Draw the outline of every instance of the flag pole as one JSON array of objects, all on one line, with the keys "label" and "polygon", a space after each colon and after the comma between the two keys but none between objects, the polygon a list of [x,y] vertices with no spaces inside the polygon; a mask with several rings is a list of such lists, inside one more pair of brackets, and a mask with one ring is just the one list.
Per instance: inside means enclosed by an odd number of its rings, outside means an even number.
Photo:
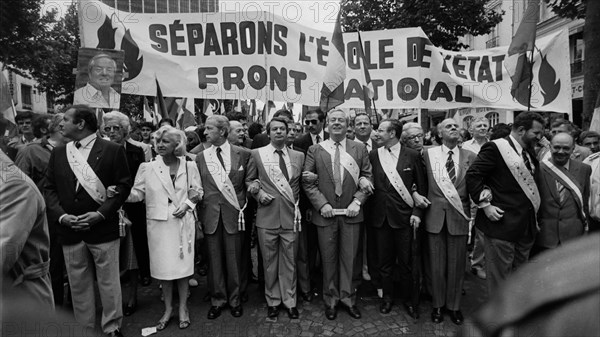
[{"label": "flag pole", "polygon": [[531,108],[531,97],[532,93],[533,75],[533,62],[535,47],[535,41],[532,49],[531,52],[529,69],[530,73],[529,79],[528,94],[528,110],[526,111],[530,112]]}]

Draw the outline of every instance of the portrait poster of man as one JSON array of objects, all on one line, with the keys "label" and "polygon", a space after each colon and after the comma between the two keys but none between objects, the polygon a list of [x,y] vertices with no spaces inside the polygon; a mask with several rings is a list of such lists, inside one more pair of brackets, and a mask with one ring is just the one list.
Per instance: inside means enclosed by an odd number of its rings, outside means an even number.
[{"label": "portrait poster of man", "polygon": [[94,108],[102,108],[119,109],[121,87],[123,75],[123,68],[124,52],[119,50],[94,49],[90,48],[79,48],[76,84],[76,89],[74,96],[73,104],[82,104]]}]

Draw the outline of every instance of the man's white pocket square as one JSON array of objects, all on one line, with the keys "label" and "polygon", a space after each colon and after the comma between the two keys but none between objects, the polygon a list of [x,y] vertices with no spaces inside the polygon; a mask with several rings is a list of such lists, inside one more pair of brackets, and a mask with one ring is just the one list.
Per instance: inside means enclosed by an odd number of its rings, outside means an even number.
[{"label": "man's white pocket square", "polygon": [[409,168],[405,168],[405,169],[402,170],[404,171],[410,171],[413,169]]}]

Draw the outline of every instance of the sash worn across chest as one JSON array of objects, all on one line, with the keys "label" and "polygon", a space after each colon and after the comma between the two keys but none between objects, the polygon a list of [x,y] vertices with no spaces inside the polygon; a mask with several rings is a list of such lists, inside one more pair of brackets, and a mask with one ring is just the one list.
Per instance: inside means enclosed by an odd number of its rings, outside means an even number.
[{"label": "sash worn across chest", "polygon": [[539,209],[541,200],[537,186],[532,175],[526,167],[522,157],[511,146],[507,140],[501,138],[501,139],[492,140],[497,146],[504,161],[513,176],[523,191],[534,207],[536,214]]},{"label": "sash worn across chest", "polygon": [[570,190],[573,195],[581,214],[582,218],[585,221],[586,218],[583,206],[583,199],[580,185],[576,181],[570,174],[568,174],[556,166],[548,159],[543,159],[542,164],[552,176],[560,182],[564,186]]},{"label": "sash worn across chest", "polygon": [[76,148],[73,142],[69,142],[66,146],[66,151],[68,163],[77,179],[79,183],[92,198],[96,202],[101,205],[106,201],[106,188],[80,152]]},{"label": "sash worn across chest", "polygon": [[414,207],[414,202],[401,177],[396,169],[397,165],[397,160],[395,160],[389,151],[383,147],[381,147],[377,150],[380,163],[388,179],[394,188],[401,197],[406,204],[410,207]]},{"label": "sash worn across chest", "polygon": [[[358,186],[359,176],[360,170],[356,162],[353,157],[348,154],[347,152],[340,149],[340,163],[344,168],[351,176],[357,186]],[[318,144],[327,152],[328,152],[332,159],[335,155],[335,143],[330,139],[328,139]]]},{"label": "sash worn across chest", "polygon": [[[263,147],[258,150],[261,161],[269,179],[278,190],[282,196],[293,204],[295,208],[294,223],[294,231],[301,231],[301,213],[299,209],[299,201],[294,196],[293,191],[289,183],[285,177],[279,166],[279,157],[277,156],[271,151],[271,147]],[[290,172],[290,176],[293,176],[293,172]]]},{"label": "sash worn across chest", "polygon": [[245,230],[245,223],[243,211],[246,209],[247,203],[241,208],[233,184],[226,171],[220,163],[214,151],[209,150],[203,152],[206,166],[209,170],[209,172],[222,195],[235,209],[239,211],[238,220],[238,229],[241,231]]},{"label": "sash worn across chest", "polygon": [[434,180],[437,185],[451,205],[462,215],[465,220],[469,221],[470,217],[464,211],[461,199],[456,188],[450,179],[445,168],[446,159],[444,157],[440,146],[427,149],[431,168]]}]

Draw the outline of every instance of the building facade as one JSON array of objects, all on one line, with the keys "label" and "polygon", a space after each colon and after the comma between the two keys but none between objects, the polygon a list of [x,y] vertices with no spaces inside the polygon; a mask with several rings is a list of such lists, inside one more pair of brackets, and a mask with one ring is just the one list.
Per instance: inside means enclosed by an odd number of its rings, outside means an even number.
[{"label": "building facade", "polygon": [[33,79],[22,76],[14,72],[4,69],[3,65],[0,62],[0,69],[7,80],[10,94],[14,104],[16,111],[29,110],[38,113],[50,113],[54,112],[54,100],[46,93],[37,88],[37,82]]},{"label": "building facade", "polygon": [[[572,110],[573,122],[580,126],[582,121],[581,115],[583,108],[583,76],[584,48],[583,35],[584,19],[573,20],[560,17],[554,13],[544,0],[540,0],[540,15],[537,27],[537,39],[565,29],[569,30],[569,49],[571,68],[572,102]],[[478,50],[509,45],[523,18],[528,0],[490,0],[487,7],[497,12],[504,12],[503,19],[489,34],[478,36],[465,36],[463,42],[469,46],[468,50]],[[461,127],[468,128],[472,120],[477,117],[484,116],[488,118],[492,126],[498,123],[513,123],[515,112],[510,110],[487,108],[465,108],[454,111],[454,116]],[[564,114],[548,113],[546,117],[552,118]]]}]

